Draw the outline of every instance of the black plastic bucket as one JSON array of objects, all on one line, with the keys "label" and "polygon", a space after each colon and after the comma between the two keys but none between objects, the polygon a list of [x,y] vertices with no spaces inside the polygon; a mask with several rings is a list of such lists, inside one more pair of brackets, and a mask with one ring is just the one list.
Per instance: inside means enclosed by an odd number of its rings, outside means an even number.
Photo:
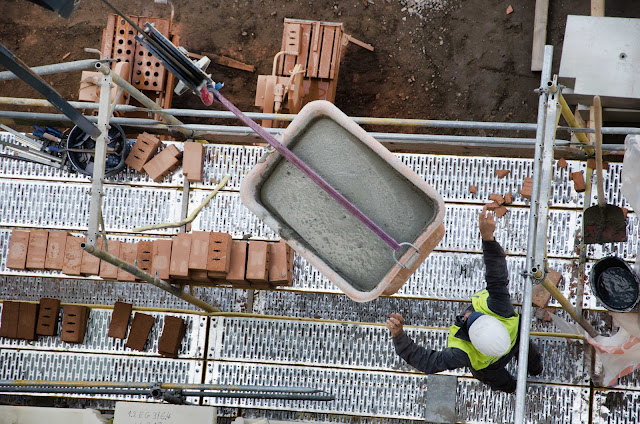
[{"label": "black plastic bucket", "polygon": [[[125,169],[125,162],[130,150],[130,146],[126,139],[124,131],[121,126],[115,124],[111,124],[108,133],[109,140],[107,146],[112,152],[107,154],[105,166],[105,177],[110,177]],[[78,149],[93,150],[95,147],[95,141],[88,136],[83,130],[76,126],[69,133],[67,141],[67,147],[71,149]],[[93,156],[89,153],[68,151],[67,154],[69,160],[76,170],[82,174],[92,176],[93,174]]]},{"label": "black plastic bucket", "polygon": [[610,256],[601,259],[597,262],[593,266],[589,276],[589,281],[596,297],[604,306],[607,309],[614,312],[628,312],[634,309],[640,300],[640,280],[627,263],[618,257],[614,256]]}]

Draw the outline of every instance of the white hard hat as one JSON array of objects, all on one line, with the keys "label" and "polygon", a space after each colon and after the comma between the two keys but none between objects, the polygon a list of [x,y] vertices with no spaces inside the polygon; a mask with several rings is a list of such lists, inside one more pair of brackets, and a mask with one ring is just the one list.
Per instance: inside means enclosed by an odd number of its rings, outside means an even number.
[{"label": "white hard hat", "polygon": [[469,337],[474,347],[482,354],[493,357],[501,357],[507,353],[511,345],[510,337],[507,328],[496,318],[486,314],[482,314],[481,316],[474,320],[472,324],[469,328]]}]

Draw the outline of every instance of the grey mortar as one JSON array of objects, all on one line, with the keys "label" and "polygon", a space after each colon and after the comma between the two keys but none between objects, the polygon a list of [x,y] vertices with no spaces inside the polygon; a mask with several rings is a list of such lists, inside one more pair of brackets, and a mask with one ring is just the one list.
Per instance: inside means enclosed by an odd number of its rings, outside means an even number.
[{"label": "grey mortar", "polygon": [[[436,203],[361,141],[330,118],[321,117],[314,120],[288,146],[292,151],[387,233],[398,242],[413,242],[433,220],[437,212]],[[365,292],[374,289],[394,265],[391,248],[369,229],[290,163],[282,158],[259,190],[262,204],[281,222],[293,230],[292,234],[280,234],[285,237],[294,237],[304,244],[354,287]]]}]

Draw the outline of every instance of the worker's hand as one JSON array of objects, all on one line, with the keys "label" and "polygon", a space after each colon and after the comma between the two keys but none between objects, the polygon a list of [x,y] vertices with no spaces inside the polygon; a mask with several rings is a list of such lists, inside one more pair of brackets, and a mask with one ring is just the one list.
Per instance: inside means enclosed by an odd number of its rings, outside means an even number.
[{"label": "worker's hand", "polygon": [[403,333],[403,327],[404,319],[401,314],[396,313],[392,313],[389,317],[386,322],[386,326],[390,331],[393,338],[397,337]]},{"label": "worker's hand", "polygon": [[481,235],[482,241],[490,241],[494,240],[494,233],[496,225],[493,212],[488,210],[485,205],[479,215],[479,228]]}]

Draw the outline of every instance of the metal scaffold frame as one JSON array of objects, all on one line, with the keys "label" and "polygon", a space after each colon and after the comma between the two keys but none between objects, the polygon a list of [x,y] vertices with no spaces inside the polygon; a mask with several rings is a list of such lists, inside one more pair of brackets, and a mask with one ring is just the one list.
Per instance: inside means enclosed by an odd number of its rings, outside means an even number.
[{"label": "metal scaffold frame", "polygon": [[[549,202],[553,171],[554,149],[558,147],[576,147],[588,157],[593,150],[585,134],[595,132],[589,128],[580,128],[562,96],[561,89],[551,77],[553,46],[545,46],[537,123],[531,124],[423,120],[353,117],[358,124],[377,125],[510,131],[536,131],[536,139],[506,137],[450,136],[392,133],[371,133],[379,139],[420,144],[444,142],[493,146],[531,146],[534,150],[533,185],[530,206],[526,261],[522,275],[532,282],[524,285],[517,378],[515,424],[523,423],[526,414],[527,361],[532,311],[532,283],[543,284],[570,315],[592,335],[596,332],[583,317],[579,301],[577,311],[562,294],[547,278],[547,231],[549,216]],[[170,109],[159,110],[151,100],[98,63],[96,67],[102,71],[101,88],[111,87],[114,82],[149,108],[109,104],[110,89],[101,89],[100,104],[70,102],[75,108],[98,109],[97,126],[102,133],[96,140],[95,166],[92,180],[87,243],[82,246],[88,252],[208,312],[219,312],[219,309],[185,292],[183,287],[173,286],[109,254],[96,246],[100,226],[106,151],[106,136],[111,122],[143,128],[168,129],[185,137],[196,137],[207,133],[226,134],[250,134],[250,128],[236,126],[183,124],[174,116],[190,116],[220,118],[232,118],[231,112]],[[61,121],[69,120],[63,115],[0,111],[0,120],[13,119]],[[128,111],[132,110],[158,113],[167,119],[168,123],[147,119],[112,118],[113,110]],[[46,100],[0,98],[0,104],[22,105],[47,107],[52,106]],[[253,119],[292,120],[296,115],[247,113]],[[602,134],[640,134],[640,128],[602,128]],[[580,143],[556,139],[557,129],[572,131]],[[182,219],[186,217],[189,187],[187,182],[184,187]],[[604,151],[618,151],[624,148],[620,145],[604,145]],[[561,115],[565,118],[570,127],[557,126]],[[269,129],[270,134],[279,133],[282,129]]]}]

